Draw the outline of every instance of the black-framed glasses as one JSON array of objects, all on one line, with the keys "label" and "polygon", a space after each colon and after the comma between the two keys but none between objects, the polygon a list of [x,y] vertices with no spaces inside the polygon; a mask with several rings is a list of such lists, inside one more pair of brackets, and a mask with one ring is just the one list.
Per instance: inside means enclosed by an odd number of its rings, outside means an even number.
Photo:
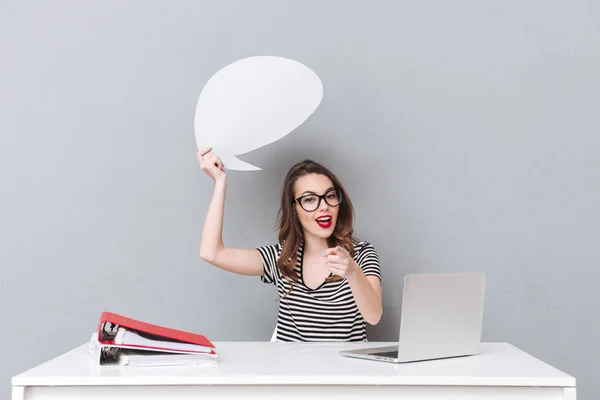
[{"label": "black-framed glasses", "polygon": [[329,205],[333,207],[334,206],[338,206],[342,201],[342,194],[340,190],[336,189],[329,189],[326,193],[322,195],[312,194],[307,194],[299,197],[294,200],[306,211],[311,212],[317,210],[320,205],[322,199]]}]

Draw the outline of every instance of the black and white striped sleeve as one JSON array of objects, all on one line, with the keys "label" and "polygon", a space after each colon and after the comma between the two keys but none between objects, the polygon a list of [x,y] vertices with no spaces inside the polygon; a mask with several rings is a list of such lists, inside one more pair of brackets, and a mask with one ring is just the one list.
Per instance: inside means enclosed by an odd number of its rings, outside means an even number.
[{"label": "black and white striped sleeve", "polygon": [[261,256],[263,265],[263,274],[261,277],[261,282],[271,284],[276,284],[277,278],[277,260],[280,249],[279,243],[272,245],[268,245],[257,248]]},{"label": "black and white striped sleeve", "polygon": [[367,242],[363,242],[359,248],[357,253],[355,257],[357,262],[361,268],[365,276],[377,276],[381,281],[381,270],[378,255],[374,247],[371,243]]}]

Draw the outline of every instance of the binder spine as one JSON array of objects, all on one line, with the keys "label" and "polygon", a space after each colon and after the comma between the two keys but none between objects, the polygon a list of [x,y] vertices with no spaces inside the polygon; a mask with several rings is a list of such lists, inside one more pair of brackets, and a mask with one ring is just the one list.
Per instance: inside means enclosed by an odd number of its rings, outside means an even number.
[{"label": "binder spine", "polygon": [[112,346],[102,345],[98,340],[97,333],[93,333],[90,339],[89,345],[89,349],[95,364],[101,366],[118,364],[120,355],[120,348]]},{"label": "binder spine", "polygon": [[97,365],[101,364],[100,363],[101,355],[101,345],[98,340],[97,334],[95,331],[91,336],[89,344],[89,350],[91,354],[92,358]]},{"label": "binder spine", "polygon": [[115,338],[117,334],[119,326],[117,324],[110,322],[103,322],[100,327],[99,334],[99,340],[102,341],[113,341]]}]

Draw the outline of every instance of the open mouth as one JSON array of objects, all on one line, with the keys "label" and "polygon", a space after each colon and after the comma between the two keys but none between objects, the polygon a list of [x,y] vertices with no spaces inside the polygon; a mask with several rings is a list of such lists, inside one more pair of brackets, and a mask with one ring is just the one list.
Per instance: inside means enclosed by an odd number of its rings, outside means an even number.
[{"label": "open mouth", "polygon": [[332,226],[332,217],[329,215],[323,215],[325,216],[320,216],[320,217],[316,219],[316,223],[322,228],[326,229]]}]

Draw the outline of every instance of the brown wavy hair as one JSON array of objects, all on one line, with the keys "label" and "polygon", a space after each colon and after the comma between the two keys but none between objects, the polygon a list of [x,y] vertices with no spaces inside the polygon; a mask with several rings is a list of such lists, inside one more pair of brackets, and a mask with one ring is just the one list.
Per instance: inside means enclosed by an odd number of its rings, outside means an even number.
[{"label": "brown wavy hair", "polygon": [[[353,235],[354,231],[353,227],[354,211],[351,200],[337,177],[323,165],[312,160],[306,159],[296,164],[290,168],[285,179],[281,196],[281,203],[277,218],[279,223],[279,232],[278,237],[283,246],[280,257],[277,262],[277,266],[286,280],[290,283],[290,290],[279,299],[281,299],[288,295],[299,278],[294,268],[296,264],[298,251],[303,243],[304,237],[303,230],[297,214],[294,192],[296,182],[300,177],[312,174],[319,174],[328,177],[333,184],[334,188],[340,190],[342,201],[338,206],[339,210],[335,228],[333,234],[327,239],[328,247],[342,246],[354,258],[354,245],[356,241]],[[332,282],[342,280],[339,276],[334,275],[327,278],[325,282]]]}]

